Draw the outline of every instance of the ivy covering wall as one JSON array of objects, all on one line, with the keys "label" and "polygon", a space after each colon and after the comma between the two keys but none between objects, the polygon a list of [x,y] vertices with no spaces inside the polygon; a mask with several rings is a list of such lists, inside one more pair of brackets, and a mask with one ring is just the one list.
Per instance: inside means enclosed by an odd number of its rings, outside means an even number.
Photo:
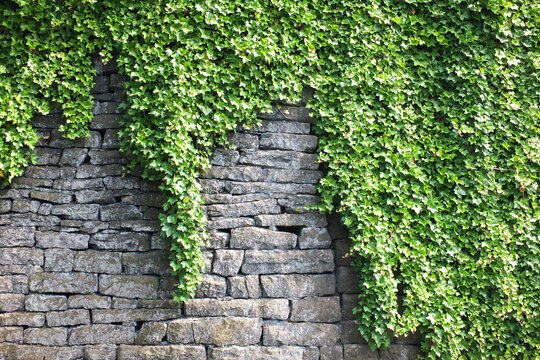
[{"label": "ivy covering wall", "polygon": [[304,85],[316,89],[310,103],[320,137],[319,154],[329,173],[319,186],[322,196],[321,211],[338,211],[350,231],[361,293],[356,311],[360,331],[373,348],[389,345],[389,329],[398,335],[418,330],[423,334],[423,356],[432,359],[537,358],[540,351],[540,221],[539,196],[540,146],[540,30],[540,5],[535,1],[417,1],[413,0],[359,1],[274,0],[270,1],[118,1],[21,0],[0,2],[0,182],[5,186],[31,162],[37,137],[29,122],[35,114],[51,111],[51,104],[61,109],[66,121],[61,129],[69,139],[87,135],[93,102],[89,92],[93,85],[92,54],[99,53],[106,59],[115,56],[121,71],[127,76],[125,110],[122,134],[123,147],[148,180],[159,180],[166,199],[161,220],[164,235],[172,238],[171,267],[180,280],[175,300],[186,301],[197,286],[203,261],[199,245],[204,222],[197,178],[207,164],[212,149],[240,124],[255,122],[255,113],[271,109],[266,98],[295,103]]}]

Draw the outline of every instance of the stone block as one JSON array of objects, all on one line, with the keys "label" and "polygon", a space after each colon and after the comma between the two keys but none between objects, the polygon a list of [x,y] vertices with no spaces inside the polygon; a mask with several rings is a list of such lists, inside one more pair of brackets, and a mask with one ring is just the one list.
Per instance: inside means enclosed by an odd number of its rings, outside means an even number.
[{"label": "stone block", "polygon": [[313,152],[317,147],[318,140],[316,136],[310,135],[302,135],[282,133],[262,133],[260,141],[260,149],[266,149],[289,150],[303,152]]},{"label": "stone block", "polygon": [[36,147],[34,151],[37,158],[36,165],[55,165],[59,163],[61,153],[61,149],[53,149],[45,147]]},{"label": "stone block", "polygon": [[293,227],[306,226],[319,227],[321,228],[327,225],[326,217],[324,214],[310,213],[306,213],[302,214],[290,214],[268,215],[260,215],[255,217],[255,222],[257,226],[270,227],[274,226],[285,227]]},{"label": "stone block", "polygon": [[174,319],[181,317],[181,308],[171,309],[162,309],[159,308],[155,309],[122,309],[100,310],[92,310],[92,319],[93,323],[124,323],[132,321],[160,321]]},{"label": "stone block", "polygon": [[91,165],[83,164],[77,168],[76,177],[78,179],[83,179],[103,177],[117,176],[121,176],[123,172],[122,165],[118,164],[104,165]]},{"label": "stone block", "polygon": [[90,164],[94,165],[98,165],[121,164],[125,162],[124,155],[120,151],[116,150],[91,150],[88,155],[90,158]]},{"label": "stone block", "polygon": [[0,327],[0,343],[21,343],[23,340],[23,328],[21,327]]},{"label": "stone block", "polygon": [[78,252],[75,254],[73,270],[78,271],[95,273],[118,274],[122,272],[122,267],[121,254],[117,252],[100,251],[88,250],[89,251]]},{"label": "stone block", "polygon": [[266,199],[270,198],[270,195],[264,194],[250,194],[242,195],[220,194],[204,194],[204,204],[208,205],[209,204],[233,204],[243,202],[248,202]]},{"label": "stone block", "polygon": [[229,240],[230,234],[229,234],[225,232],[213,231],[209,231],[208,234],[208,242],[202,243],[201,242],[201,247],[204,249],[219,249],[227,247],[229,243]]},{"label": "stone block", "polygon": [[119,130],[117,129],[106,129],[105,134],[103,140],[102,148],[107,149],[116,149],[120,148],[120,143]]},{"label": "stone block", "polygon": [[341,339],[343,344],[358,344],[367,345],[367,343],[358,330],[358,326],[355,321],[341,321]]},{"label": "stone block", "polygon": [[89,242],[91,245],[98,249],[128,251],[148,251],[150,248],[150,240],[148,235],[137,233],[124,232],[120,233],[99,233],[92,236]]},{"label": "stone block", "polygon": [[11,189],[32,189],[38,187],[46,188],[54,186],[54,182],[59,180],[41,179],[37,179],[25,177],[20,177],[13,180],[11,185]]},{"label": "stone block", "polygon": [[139,331],[135,340],[135,344],[142,345],[159,345],[166,336],[167,334],[167,323],[144,323]]},{"label": "stone block", "polygon": [[344,351],[344,360],[356,360],[360,359],[365,360],[379,360],[379,350],[372,351],[368,345],[348,344],[343,345]]},{"label": "stone block", "polygon": [[12,293],[13,291],[13,285],[12,276],[0,276],[0,292],[5,293]]},{"label": "stone block", "polygon": [[297,300],[292,300],[292,307],[290,319],[292,321],[317,322],[338,322],[341,318],[341,310],[339,297],[335,296],[336,297],[316,297]]},{"label": "stone block", "polygon": [[400,345],[394,344],[383,350],[380,350],[380,355],[379,360],[413,360],[417,359],[420,352],[420,347],[411,345]]},{"label": "stone block", "polygon": [[331,250],[246,250],[243,264],[241,269],[243,274],[264,274],[287,273],[319,273],[330,272],[334,270],[334,258]]},{"label": "stone block", "polygon": [[293,233],[271,230],[254,227],[242,227],[242,228],[231,229],[230,240],[230,247],[240,249],[290,249],[296,247],[297,235]]},{"label": "stone block", "polygon": [[9,345],[0,345],[0,359],[19,360],[55,360],[59,359],[66,360],[80,360],[83,356],[83,348],[63,347],[48,347],[37,345],[17,345],[11,344]]},{"label": "stone block", "polygon": [[57,310],[67,310],[67,301],[66,296],[58,295],[49,295],[31,294],[25,296],[24,305],[26,311],[41,311],[45,312]]},{"label": "stone block", "polygon": [[186,329],[191,329],[195,344],[210,344],[218,346],[235,345],[240,345],[245,346],[259,343],[262,332],[262,323],[261,319],[234,317],[228,317],[226,318],[183,319],[173,321],[169,323],[168,334],[168,338],[169,342],[180,342],[190,339],[184,337],[186,333]]},{"label": "stone block", "polygon": [[320,352],[320,360],[343,360],[343,346],[341,345],[333,345],[335,346],[321,347]]},{"label": "stone block", "polygon": [[216,250],[215,253],[212,269],[213,273],[224,276],[232,276],[237,274],[241,267],[244,256],[244,252],[240,250]]},{"label": "stone block", "polygon": [[192,345],[182,346],[171,345],[163,346],[134,346],[120,345],[118,352],[118,360],[153,360],[157,359],[178,360],[206,360],[206,351],[204,346],[196,346]]},{"label": "stone block", "polygon": [[337,286],[338,292],[343,293],[351,293],[355,294],[360,292],[359,287],[359,280],[356,272],[353,267],[338,267],[336,270],[337,282]]},{"label": "stone block", "polygon": [[207,221],[207,230],[215,230],[232,229],[240,227],[247,227],[255,225],[255,221],[251,218],[245,217],[239,218],[220,218]]},{"label": "stone block", "polygon": [[73,190],[94,189],[100,189],[104,187],[104,183],[103,179],[99,178],[94,178],[96,179],[73,179],[71,182],[71,189]]},{"label": "stone block", "polygon": [[251,216],[265,214],[277,214],[280,212],[280,208],[277,204],[277,200],[273,199],[268,199],[266,200],[261,200],[247,203],[225,204],[210,205],[206,207],[207,215],[214,217],[238,217]]},{"label": "stone block", "polygon": [[196,291],[195,297],[202,298],[220,298],[225,296],[227,288],[226,279],[220,276],[208,274],[202,274],[202,280],[198,287]]},{"label": "stone block", "polygon": [[[253,165],[273,168],[292,169],[290,170],[299,169],[317,170],[319,166],[318,158],[316,154],[309,154],[295,151],[273,150],[260,150],[253,152],[242,152],[240,157],[238,163],[244,165]],[[224,164],[216,164],[214,165],[231,166]]]},{"label": "stone block", "polygon": [[148,251],[150,252],[138,253],[124,253],[122,256],[123,274],[139,274],[162,275],[167,275],[172,271],[169,262],[169,251]]},{"label": "stone block", "polygon": [[110,205],[106,205],[101,207],[101,220],[104,221],[134,220],[142,219],[142,214],[138,207],[133,205],[123,204],[112,204]]},{"label": "stone block", "polygon": [[79,249],[87,249],[90,236],[86,234],[71,233],[65,232],[57,232],[52,231],[48,232],[36,232],[36,246],[42,248],[56,248]]},{"label": "stone block", "polygon": [[[229,193],[234,195],[255,193],[274,194],[315,194],[317,190],[316,186],[312,184],[277,183],[270,182],[228,182],[226,185],[226,189]],[[276,204],[271,210],[263,213],[271,213],[275,214],[280,212],[275,210],[280,208]],[[252,215],[258,215],[257,213]]]},{"label": "stone block", "polygon": [[285,346],[275,347],[249,346],[245,347],[233,346],[227,347],[209,348],[209,360],[268,360],[272,359],[277,360],[303,360],[305,350],[300,347]]},{"label": "stone block", "polygon": [[97,292],[97,275],[93,274],[75,273],[44,273],[31,274],[29,280],[29,287],[31,292],[52,293],[69,293],[82,294]]},{"label": "stone block", "polygon": [[30,213],[35,213],[38,211],[40,206],[40,202],[38,201],[26,199],[14,199],[12,203],[12,211],[14,212],[23,213],[32,212]]},{"label": "stone block", "polygon": [[36,344],[50,346],[61,346],[66,344],[67,340],[67,330],[64,328],[29,328],[24,330],[24,343],[29,344]]},{"label": "stone block", "polygon": [[123,202],[128,204],[139,205],[161,208],[163,203],[163,199],[161,193],[157,192],[144,192],[142,193],[136,193],[132,195],[127,196],[123,198]]},{"label": "stone block", "polygon": [[248,275],[250,276],[237,276],[228,278],[228,285],[229,295],[235,298],[261,298],[261,290],[258,276]]},{"label": "stone block", "polygon": [[120,122],[122,117],[121,115],[113,114],[107,114],[105,115],[95,115],[92,120],[93,121],[89,124],[90,129],[97,130],[103,130],[111,128],[117,128],[120,126]]},{"label": "stone block", "polygon": [[101,136],[99,132],[95,131],[90,131],[89,136],[83,137],[73,140],[63,138],[61,133],[57,129],[53,129],[51,133],[49,141],[48,146],[52,148],[59,148],[63,149],[70,148],[99,148],[101,144]]},{"label": "stone block", "polygon": [[352,260],[352,255],[348,254],[351,248],[351,241],[347,239],[340,239],[335,242],[335,246],[336,266],[351,266]]},{"label": "stone block", "polygon": [[61,169],[56,167],[50,166],[28,166],[25,171],[24,175],[26,178],[41,179],[48,179],[52,180],[57,179],[61,177]]},{"label": "stone block", "polygon": [[99,288],[99,293],[106,295],[110,295],[129,298],[157,298],[158,282],[158,278],[151,276],[140,276],[118,275],[100,275]]},{"label": "stone block", "polygon": [[217,149],[211,157],[210,161],[212,165],[221,166],[233,166],[237,164],[240,157],[239,151],[222,149]]},{"label": "stone block", "polygon": [[12,202],[9,200],[0,200],[0,213],[7,213],[11,211],[12,206]]},{"label": "stone block", "polygon": [[69,339],[68,341],[70,345],[103,344],[130,344],[134,342],[135,336],[135,331],[133,327],[129,327],[116,325],[87,325],[74,328],[70,331]]},{"label": "stone block", "polygon": [[286,320],[289,315],[289,302],[285,299],[254,299],[246,300],[238,299],[224,300],[202,299],[191,299],[185,306],[186,315],[205,317],[208,316],[229,316],[252,317],[259,317],[263,319],[278,320]]},{"label": "stone block", "polygon": [[60,326],[71,326],[90,323],[90,314],[88,310],[68,310],[64,311],[48,312],[46,315],[47,325],[51,327]]},{"label": "stone block", "polygon": [[74,255],[74,251],[66,249],[56,248],[52,249],[47,249],[45,252],[45,260],[44,269],[45,271],[60,272],[69,272],[73,270]]},{"label": "stone block", "polygon": [[304,346],[333,346],[340,340],[339,331],[339,326],[333,324],[311,323],[300,323],[278,322],[266,322],[264,326],[263,343],[266,346],[295,345]]},{"label": "stone block", "polygon": [[44,262],[44,257],[43,250],[30,248],[5,248],[0,250],[0,265],[35,265],[42,266]]},{"label": "stone block", "polygon": [[107,309],[111,307],[111,298],[106,296],[94,295],[73,295],[68,298],[68,307],[71,308],[97,309]]},{"label": "stone block", "polygon": [[93,204],[65,204],[63,205],[57,205],[53,207],[51,213],[54,215],[58,215],[66,217],[67,219],[84,220],[97,220],[99,212],[99,205]]},{"label": "stone block", "polygon": [[117,350],[115,345],[92,345],[84,347],[84,360],[116,360],[116,356]]},{"label": "stone block", "polygon": [[109,190],[83,190],[75,193],[76,203],[90,203],[107,204],[114,203],[115,199],[113,191]]},{"label": "stone block", "polygon": [[61,159],[60,160],[60,165],[77,166],[81,165],[84,161],[88,153],[88,149],[84,148],[69,148],[63,150]]},{"label": "stone block", "polygon": [[107,177],[103,180],[104,184],[108,189],[115,190],[128,190],[141,188],[140,187],[139,179],[137,177],[129,176],[123,177]]},{"label": "stone block", "polygon": [[15,326],[38,327],[42,327],[45,322],[45,315],[41,313],[34,313],[18,312],[13,313],[4,313],[0,314],[0,326]]},{"label": "stone block", "polygon": [[295,299],[307,297],[334,295],[336,292],[336,282],[335,275],[331,274],[315,275],[307,275],[290,274],[286,275],[264,275],[260,277],[264,295],[268,297],[277,298],[282,298]]},{"label": "stone block", "polygon": [[257,150],[259,146],[259,140],[258,136],[240,132],[238,132],[231,135],[228,142],[237,149],[242,150]]},{"label": "stone block", "polygon": [[0,226],[0,247],[9,247],[26,246],[30,247],[34,245],[35,241],[35,231],[34,227],[28,227],[6,226]]},{"label": "stone block", "polygon": [[260,125],[246,130],[246,132],[263,133],[277,133],[300,134],[309,134],[311,129],[309,123],[302,122],[286,121],[277,121],[263,120]]},{"label": "stone block", "polygon": [[326,228],[307,227],[302,229],[298,238],[299,249],[322,248],[329,248],[332,241],[328,232]]},{"label": "stone block", "polygon": [[20,294],[0,294],[0,312],[11,312],[22,311],[24,308],[24,295]]}]

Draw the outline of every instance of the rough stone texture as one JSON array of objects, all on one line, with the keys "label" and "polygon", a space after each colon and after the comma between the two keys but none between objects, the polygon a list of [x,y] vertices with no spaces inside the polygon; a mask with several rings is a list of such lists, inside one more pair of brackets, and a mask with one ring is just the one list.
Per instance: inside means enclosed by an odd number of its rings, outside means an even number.
[{"label": "rough stone texture", "polygon": [[179,281],[170,274],[169,255],[170,240],[162,238],[158,218],[163,202],[158,182],[148,182],[133,174],[127,176],[123,167],[128,161],[118,148],[121,114],[117,105],[124,99],[121,76],[114,61],[106,64],[92,57],[97,72],[93,94],[95,102],[89,138],[73,140],[64,139],[58,129],[64,120],[59,112],[35,117],[33,124],[41,138],[35,149],[37,163],[31,166],[6,189],[0,190],[0,359],[48,360],[95,359],[293,360],[392,359],[413,360],[418,352],[418,336],[391,337],[392,345],[385,351],[371,352],[357,330],[351,308],[356,306],[359,283],[347,255],[350,245],[347,232],[339,223],[339,215],[324,216],[305,207],[320,202],[315,188],[324,174],[320,169],[316,153],[317,139],[311,132],[312,119],[306,106],[308,90],[300,104],[276,105],[271,113],[260,114],[261,125],[250,129],[239,128],[229,139],[229,148],[216,149],[210,161],[212,166],[199,178],[210,240],[201,246],[206,267],[194,298],[183,304],[172,303],[172,295]]}]

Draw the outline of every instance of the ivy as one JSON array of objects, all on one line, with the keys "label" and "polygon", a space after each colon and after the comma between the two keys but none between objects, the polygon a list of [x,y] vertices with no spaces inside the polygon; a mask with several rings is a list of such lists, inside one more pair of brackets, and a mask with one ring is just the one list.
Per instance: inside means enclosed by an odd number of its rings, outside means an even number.
[{"label": "ivy", "polygon": [[32,161],[37,135],[29,123],[34,114],[50,112],[51,105],[62,109],[66,121],[61,129],[69,139],[86,135],[91,117],[93,76],[91,54],[100,53],[105,60],[116,57],[120,71],[127,75],[125,113],[121,134],[124,149],[144,171],[144,178],[160,181],[166,200],[160,219],[164,235],[172,238],[171,267],[181,282],[174,299],[184,301],[194,294],[203,261],[199,245],[204,224],[197,177],[208,165],[209,154],[240,124],[252,125],[256,113],[271,108],[270,99],[295,103],[303,85],[317,89],[310,103],[320,139],[319,154],[328,174],[321,182],[321,211],[338,211],[349,228],[360,282],[359,306],[355,309],[359,330],[373,348],[389,345],[389,330],[399,335],[419,330],[423,336],[423,357],[431,359],[535,359],[540,351],[540,253],[539,203],[540,133],[539,125],[540,7],[536,1],[485,0],[481,1],[380,0],[367,2],[302,0],[242,1],[127,1],[20,0],[0,2],[0,138],[0,180],[5,186]]}]

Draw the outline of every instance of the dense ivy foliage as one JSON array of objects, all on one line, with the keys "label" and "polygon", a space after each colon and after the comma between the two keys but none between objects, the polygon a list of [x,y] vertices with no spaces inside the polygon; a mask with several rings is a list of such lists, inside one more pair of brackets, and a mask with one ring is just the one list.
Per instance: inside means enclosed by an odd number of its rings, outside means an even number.
[{"label": "dense ivy foliage", "polygon": [[171,265],[180,282],[175,298],[183,301],[193,295],[203,263],[199,243],[204,220],[196,177],[207,165],[211,150],[241,123],[253,123],[257,112],[270,108],[270,99],[294,102],[304,84],[317,89],[310,103],[320,137],[319,154],[329,173],[321,183],[322,211],[339,211],[350,232],[361,283],[357,316],[360,331],[374,348],[389,345],[389,329],[396,334],[422,331],[424,357],[432,359],[537,358],[540,351],[540,211],[539,207],[540,133],[539,125],[540,5],[534,1],[381,0],[372,2],[299,0],[243,1],[234,0],[168,1],[19,0],[0,3],[0,146],[0,176],[5,184],[20,174],[32,158],[31,149],[38,138],[29,121],[35,113],[47,113],[51,103],[61,106],[66,122],[62,129],[67,137],[85,136],[91,118],[93,73],[89,55],[100,51],[106,59],[115,54],[120,70],[127,75],[123,147],[143,168],[146,179],[159,180],[166,199],[161,219],[164,235],[172,238]]}]

